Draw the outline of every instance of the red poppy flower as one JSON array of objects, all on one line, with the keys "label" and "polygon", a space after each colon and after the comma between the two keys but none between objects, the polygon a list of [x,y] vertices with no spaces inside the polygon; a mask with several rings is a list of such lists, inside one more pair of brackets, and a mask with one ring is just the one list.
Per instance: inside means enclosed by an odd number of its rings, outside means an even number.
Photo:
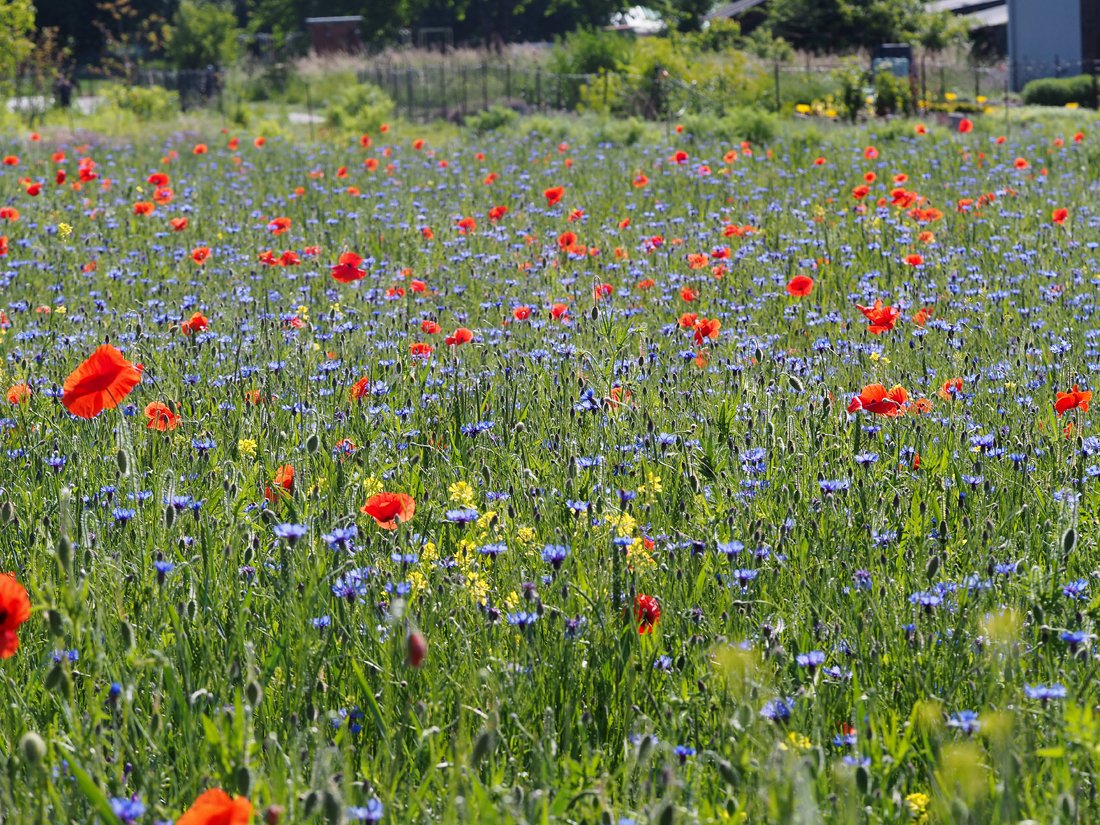
[{"label": "red poppy flower", "polygon": [[63,169],[59,169],[55,174],[55,185],[61,185],[65,183],[67,178],[67,172]]},{"label": "red poppy flower", "polygon": [[951,400],[955,398],[962,392],[964,384],[963,379],[960,377],[947,380],[937,394],[945,400]]},{"label": "red poppy flower", "polygon": [[356,280],[363,279],[366,275],[366,271],[359,267],[363,260],[358,254],[349,251],[342,254],[338,260],[338,264],[332,267],[331,273],[333,278],[342,283],[350,283]]},{"label": "red poppy flower", "polygon": [[702,345],[706,339],[717,340],[721,326],[721,321],[717,319],[699,319],[696,323],[694,329],[695,329],[694,340],[697,345]]},{"label": "red poppy flower", "polygon": [[652,632],[656,626],[661,616],[661,608],[657,599],[652,596],[640,593],[635,596],[634,605],[635,617],[638,623],[638,633],[644,635]]},{"label": "red poppy flower", "polygon": [[12,386],[7,390],[6,397],[9,404],[16,405],[29,401],[33,393],[26,383],[19,383]]},{"label": "red poppy flower", "polygon": [[205,246],[195,248],[191,253],[191,257],[195,264],[203,265],[210,255],[210,248]]},{"label": "red poppy flower", "polygon": [[274,503],[279,495],[293,493],[295,477],[295,472],[292,465],[287,464],[279,467],[274,476],[273,483],[277,489],[273,491],[270,486],[265,487],[265,499],[269,502]]},{"label": "red poppy flower", "polygon": [[472,217],[467,216],[461,219],[457,223],[457,227],[460,233],[466,234],[475,230],[477,225],[476,220]]},{"label": "red poppy flower", "polygon": [[254,146],[257,148],[263,148],[266,143],[266,138],[262,136],[257,136],[253,141]]},{"label": "red poppy flower", "polygon": [[973,128],[973,122],[967,118],[963,118],[958,125],[958,132],[964,134],[972,132]]},{"label": "red poppy flower", "polygon": [[356,381],[349,390],[349,400],[360,400],[368,394],[369,390],[369,377],[363,376]]},{"label": "red poppy flower", "polygon": [[150,214],[154,211],[155,207],[153,203],[145,201],[134,202],[133,209],[133,213],[136,215],[145,215]]},{"label": "red poppy flower", "polygon": [[181,324],[181,330],[185,335],[189,335],[198,332],[206,331],[209,327],[209,320],[201,313],[195,312],[189,320]]},{"label": "red poppy flower", "polygon": [[553,304],[550,310],[551,317],[556,320],[564,321],[568,321],[568,306],[564,303],[559,302]]},{"label": "red poppy flower", "polygon": [[178,232],[186,229],[189,224],[189,219],[186,217],[179,217],[170,219],[170,225],[173,230]]},{"label": "red poppy flower", "polygon": [[172,411],[170,407],[161,402],[151,402],[145,408],[144,413],[147,419],[146,428],[163,432],[176,429],[179,423],[179,416]]},{"label": "red poppy flower", "polygon": [[15,222],[19,220],[20,214],[16,208],[12,207],[0,207],[0,219],[9,221],[10,222]]},{"label": "red poppy flower", "polygon": [[252,818],[253,812],[253,805],[248,799],[241,797],[232,798],[220,789],[210,789],[199,796],[188,810],[176,820],[176,825],[248,825]]},{"label": "red poppy flower", "polygon": [[437,322],[430,320],[423,320],[421,323],[421,328],[424,333],[429,334],[437,334],[442,331],[442,327]]},{"label": "red poppy flower", "polygon": [[381,529],[394,530],[399,523],[407,522],[413,518],[416,507],[415,500],[407,494],[403,493],[381,492],[369,498],[360,511],[371,516]]},{"label": "red poppy flower", "polygon": [[280,235],[288,231],[292,224],[291,219],[286,217],[276,217],[268,223],[267,227],[272,235]]},{"label": "red poppy flower", "polygon": [[473,332],[467,328],[460,327],[455,330],[453,334],[445,338],[445,344],[449,346],[456,346],[471,342],[473,339]]},{"label": "red poppy flower", "polygon": [[170,179],[166,173],[160,172],[156,172],[149,175],[146,182],[157,188],[163,187],[169,185]]},{"label": "red poppy flower", "polygon": [[410,345],[410,354],[414,357],[428,358],[433,351],[433,347],[430,344],[422,342],[415,342]]},{"label": "red poppy flower", "polygon": [[852,194],[855,199],[860,200],[866,197],[870,191],[868,186],[864,185],[859,185],[852,190]]},{"label": "red poppy flower", "polygon": [[1058,208],[1052,211],[1052,222],[1058,225],[1063,225],[1069,216],[1068,209],[1064,208]]},{"label": "red poppy flower", "polygon": [[564,194],[564,187],[559,186],[544,189],[544,197],[546,198],[548,207],[556,206],[562,199]]},{"label": "red poppy flower", "polygon": [[205,155],[208,150],[205,144],[200,143],[195,145],[192,151],[194,155]]},{"label": "red poppy flower", "polygon": [[40,194],[43,185],[39,182],[33,182],[26,186],[25,191],[27,195],[34,197]]},{"label": "red poppy flower", "polygon": [[12,155],[8,155],[3,158],[3,164],[7,166],[15,166],[19,164],[19,157]]},{"label": "red poppy flower", "polygon": [[491,221],[495,222],[501,219],[508,211],[508,206],[499,205],[489,209],[488,217]]},{"label": "red poppy flower", "polygon": [[575,247],[577,243],[577,235],[571,231],[562,232],[558,237],[557,244],[561,250],[569,250]]},{"label": "red poppy flower", "polygon": [[899,416],[904,413],[909,397],[907,391],[898,384],[888,390],[881,384],[873,384],[864,387],[859,396],[853,397],[847,408],[848,413],[853,414],[861,410],[882,416],[893,417]]},{"label": "red poppy flower", "polygon": [[686,163],[689,159],[689,156],[687,152],[683,150],[677,150],[669,159],[670,161],[679,165]]},{"label": "red poppy flower", "polygon": [[519,306],[514,308],[512,314],[514,319],[518,321],[524,321],[530,318],[531,314],[531,308],[527,306]]},{"label": "red poppy flower", "polygon": [[857,304],[856,306],[870,322],[868,329],[872,334],[877,335],[892,330],[897,319],[900,315],[900,311],[893,307],[884,307],[881,300],[876,300],[873,307],[865,307]]},{"label": "red poppy flower", "polygon": [[9,250],[9,242],[7,236],[0,236],[0,256],[8,255]]},{"label": "red poppy flower", "polygon": [[0,659],[8,659],[17,652],[19,645],[17,632],[20,625],[31,617],[31,603],[27,591],[15,578],[13,573],[0,574]]},{"label": "red poppy flower", "polygon": [[101,346],[68,376],[63,386],[62,404],[74,415],[86,419],[93,418],[105,409],[112,409],[125,399],[141,379],[141,370],[125,358],[120,351],[107,344]]},{"label": "red poppy flower", "polygon": [[285,267],[290,266],[295,266],[301,263],[301,260],[297,253],[291,250],[287,250],[279,257],[279,264]]},{"label": "red poppy flower", "polygon": [[1072,390],[1067,393],[1058,392],[1056,396],[1055,409],[1056,413],[1060,417],[1066,412],[1073,409],[1079,409],[1083,412],[1087,412],[1092,396],[1092,391],[1080,391],[1078,385],[1074,385]]},{"label": "red poppy flower", "polygon": [[798,297],[804,297],[810,295],[814,287],[815,283],[811,277],[804,275],[796,275],[790,280],[786,286],[786,290],[791,296]]},{"label": "red poppy flower", "polygon": [[923,265],[924,261],[923,257],[920,254],[914,253],[906,256],[905,261],[907,265],[915,267]]},{"label": "red poppy flower", "polygon": [[689,287],[685,286],[680,291],[680,296],[683,301],[688,302],[693,302],[698,297],[698,293],[697,293]]}]

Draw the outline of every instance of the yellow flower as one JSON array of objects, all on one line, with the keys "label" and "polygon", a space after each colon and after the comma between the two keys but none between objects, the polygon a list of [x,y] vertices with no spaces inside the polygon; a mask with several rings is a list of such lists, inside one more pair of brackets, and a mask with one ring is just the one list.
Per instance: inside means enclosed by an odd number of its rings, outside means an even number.
[{"label": "yellow flower", "polygon": [[987,102],[988,98],[986,96],[982,95],[978,95],[976,98],[976,102],[979,104],[983,104]]},{"label": "yellow flower", "polygon": [[64,222],[60,222],[57,227],[59,235],[63,238],[67,238],[71,235],[73,231],[73,227],[69,224]]},{"label": "yellow flower", "polygon": [[779,745],[780,750],[793,750],[797,752],[801,752],[809,750],[812,746],[811,740],[803,734],[794,731],[790,731],[785,742],[781,742]]},{"label": "yellow flower", "polygon": [[806,104],[797,104],[795,108],[796,112],[800,114],[809,114],[811,111],[811,107]]},{"label": "yellow flower", "polygon": [[483,514],[476,522],[476,529],[488,532],[492,523],[497,516],[497,511],[491,510]]},{"label": "yellow flower", "polygon": [[252,439],[239,439],[237,447],[240,454],[251,457],[255,456],[258,446],[257,442]]},{"label": "yellow flower", "polygon": [[660,476],[652,471],[646,470],[646,481],[637,488],[637,493],[653,497],[662,492],[663,489]]},{"label": "yellow flower", "polygon": [[927,814],[927,810],[931,801],[930,797],[926,794],[918,792],[909,794],[905,799],[906,802],[914,819],[919,823],[927,822],[928,818]]},{"label": "yellow flower", "polygon": [[1064,105],[1066,109],[1072,109],[1074,110],[1079,108],[1079,104],[1076,102],[1068,102]]},{"label": "yellow flower", "polygon": [[534,529],[530,527],[520,527],[516,533],[516,539],[519,544],[528,545],[534,542],[536,538],[536,533]]},{"label": "yellow flower", "polygon": [[464,507],[475,507],[475,494],[473,488],[466,481],[460,481],[452,484],[448,487],[449,498],[451,502]]},{"label": "yellow flower", "polygon": [[421,553],[421,559],[425,562],[432,562],[438,558],[438,548],[434,543],[429,541],[422,546]]},{"label": "yellow flower", "polygon": [[632,535],[636,527],[636,521],[629,513],[623,513],[612,521],[612,526],[616,533],[621,537],[627,537]]},{"label": "yellow flower", "polygon": [[67,311],[66,307],[63,305],[58,306],[54,309],[54,313],[64,315]]},{"label": "yellow flower", "polygon": [[656,568],[656,562],[646,548],[642,538],[636,538],[627,548],[626,558],[628,566],[632,572],[643,573],[651,571]]},{"label": "yellow flower", "polygon": [[513,590],[505,597],[503,601],[505,606],[508,610],[513,611],[517,609],[520,602],[520,598],[517,592]]},{"label": "yellow flower", "polygon": [[417,570],[413,570],[407,575],[407,580],[412,590],[412,595],[415,596],[428,587],[428,583],[426,578],[423,573]]},{"label": "yellow flower", "polygon": [[485,605],[490,588],[488,582],[479,572],[472,572],[466,575],[466,586],[472,598],[479,604]]},{"label": "yellow flower", "polygon": [[369,498],[371,496],[382,491],[383,489],[383,483],[377,479],[373,475],[363,481],[364,495]]},{"label": "yellow flower", "polygon": [[944,97],[946,101],[951,102],[955,101],[957,98],[957,94],[952,92],[945,92]]},{"label": "yellow flower", "polygon": [[307,315],[309,311],[309,307],[304,304],[297,307],[296,312],[299,316],[303,316]]}]

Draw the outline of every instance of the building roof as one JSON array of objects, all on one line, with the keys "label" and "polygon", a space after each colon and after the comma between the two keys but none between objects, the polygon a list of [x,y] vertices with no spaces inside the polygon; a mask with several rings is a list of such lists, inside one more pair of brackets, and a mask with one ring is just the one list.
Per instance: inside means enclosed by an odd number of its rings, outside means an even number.
[{"label": "building roof", "polygon": [[725,19],[730,19],[735,18],[748,11],[762,4],[767,0],[733,0],[735,1],[725,3],[719,6],[705,16],[704,20]]},{"label": "building roof", "polygon": [[334,16],[332,17],[318,17],[306,18],[306,24],[320,24],[343,23],[359,23],[363,21],[363,16]]},{"label": "building roof", "polygon": [[966,23],[971,30],[1001,26],[1007,26],[1008,18],[1008,9],[1006,0],[931,0],[925,4],[930,11],[941,12],[950,12],[959,17]]}]

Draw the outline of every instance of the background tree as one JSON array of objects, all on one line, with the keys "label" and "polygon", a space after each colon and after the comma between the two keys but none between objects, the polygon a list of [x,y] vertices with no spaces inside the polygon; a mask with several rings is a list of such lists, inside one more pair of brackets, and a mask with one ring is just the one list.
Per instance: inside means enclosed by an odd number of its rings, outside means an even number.
[{"label": "background tree", "polygon": [[925,11],[921,0],[771,0],[768,4],[768,25],[774,34],[785,39],[797,49],[818,53],[849,51],[864,48],[872,48],[880,43],[910,41],[919,27]]},{"label": "background tree", "polygon": [[230,8],[222,4],[205,0],[182,0],[173,20],[173,25],[168,34],[167,53],[176,67],[182,69],[202,69],[208,66],[222,67],[232,63],[236,55],[238,29],[236,16]]},{"label": "background tree", "polygon": [[0,0],[0,84],[7,85],[13,81],[17,67],[29,56],[33,47],[32,37],[34,30],[34,8],[30,0]]}]

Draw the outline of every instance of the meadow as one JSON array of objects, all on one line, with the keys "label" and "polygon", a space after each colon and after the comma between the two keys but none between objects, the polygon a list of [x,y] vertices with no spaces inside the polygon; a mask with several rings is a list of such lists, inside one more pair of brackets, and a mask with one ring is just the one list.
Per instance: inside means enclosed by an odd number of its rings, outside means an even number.
[{"label": "meadow", "polygon": [[1084,112],[1078,119],[869,124],[750,145],[677,130],[633,146],[510,134],[458,135],[436,145],[411,125],[319,142],[223,131],[75,141],[49,134],[9,136],[0,150],[0,390],[0,590],[0,814],[6,823],[333,823],[1088,822],[1100,817],[1097,655],[1100,440],[1088,402],[1100,361],[1100,212],[1096,209],[1100,134]]}]

